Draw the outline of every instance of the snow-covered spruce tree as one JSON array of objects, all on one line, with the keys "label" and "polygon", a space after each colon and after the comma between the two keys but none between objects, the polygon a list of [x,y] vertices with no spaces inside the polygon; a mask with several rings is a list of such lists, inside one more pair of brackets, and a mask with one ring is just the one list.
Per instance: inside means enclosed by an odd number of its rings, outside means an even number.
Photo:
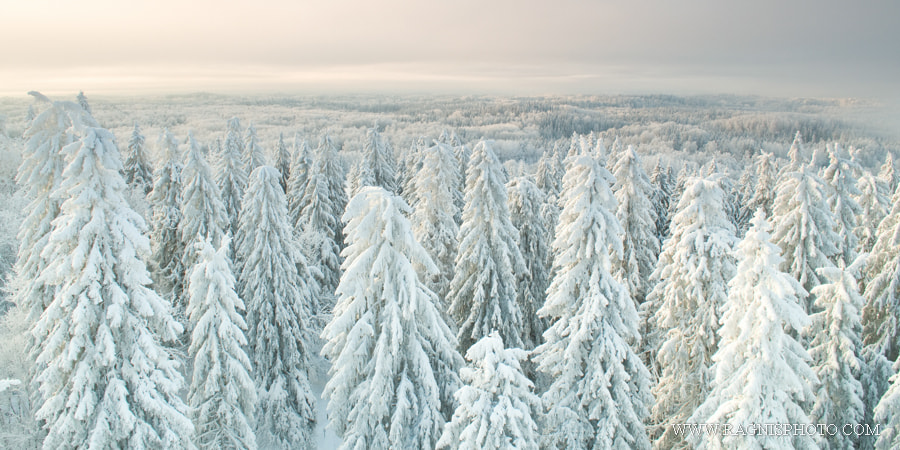
[{"label": "snow-covered spruce tree", "polygon": [[458,405],[451,421],[447,423],[436,448],[463,449],[539,449],[539,435],[536,419],[541,411],[540,400],[533,392],[534,386],[523,372],[520,362],[527,358],[527,352],[517,348],[506,349],[497,332],[493,332],[474,344],[468,351],[466,357],[471,363],[471,367],[462,368],[459,373],[464,384],[455,395]]},{"label": "snow-covered spruce tree", "polygon": [[655,214],[655,234],[660,246],[669,235],[670,220],[669,213],[669,204],[672,193],[671,181],[668,176],[668,172],[661,165],[661,161],[657,159],[657,163],[652,172],[650,177],[650,181],[653,187],[650,198],[650,201]]},{"label": "snow-covered spruce tree", "polygon": [[875,421],[885,427],[880,429],[880,434],[877,439],[874,447],[879,450],[893,450],[900,446],[900,363],[894,362],[894,368],[895,374],[890,378],[891,383],[889,388],[878,404],[875,410]]},{"label": "snow-covered spruce tree", "polygon": [[[737,249],[738,260],[737,275],[732,279],[719,333],[721,341],[714,358],[715,377],[710,394],[685,423],[728,423],[735,429],[751,430],[756,424],[794,424],[801,427],[812,427],[811,422],[802,405],[814,398],[811,386],[817,382],[815,374],[809,365],[810,358],[806,351],[791,335],[809,324],[809,318],[799,305],[799,297],[805,294],[801,285],[789,275],[778,269],[782,262],[779,248],[770,241],[769,224],[761,208],[751,222],[751,227]],[[698,449],[714,448],[743,449],[818,449],[814,435],[800,433],[788,436],[771,433],[711,433],[692,437]]]},{"label": "snow-covered spruce tree", "polygon": [[535,313],[545,304],[546,290],[549,285],[550,269],[547,264],[551,257],[548,227],[541,214],[546,201],[544,194],[531,180],[525,177],[517,177],[507,184],[508,205],[512,224],[518,231],[518,247],[524,259],[525,271],[517,276],[517,302],[522,313],[522,338],[525,350],[531,350],[542,342],[542,337],[547,325],[546,321]]},{"label": "snow-covered spruce tree", "polygon": [[638,342],[638,313],[625,287],[611,275],[614,259],[622,254],[621,227],[615,217],[616,202],[610,186],[613,176],[590,155],[578,155],[568,158],[561,203],[563,207],[553,246],[555,275],[548,290],[547,301],[537,314],[552,321],[544,336],[545,342],[533,352],[538,369],[551,377],[552,383],[542,397],[544,409],[542,448],[594,449],[607,448],[649,449],[650,443],[643,423],[653,399],[650,392],[650,374],[632,348]]},{"label": "snow-covered spruce tree", "polygon": [[[813,424],[860,424],[864,418],[863,387],[859,380],[863,368],[860,356],[862,346],[860,336],[861,332],[860,311],[864,302],[858,291],[856,280],[849,269],[840,269],[836,267],[825,267],[817,270],[825,282],[813,288],[811,293],[820,312],[810,316],[811,324],[804,332],[809,340],[809,354],[812,359],[813,369],[820,383],[815,390],[815,400],[810,416]],[[858,443],[855,436],[840,433],[830,434],[826,433],[824,437],[832,449],[853,449]]]},{"label": "snow-covered spruce tree", "polygon": [[241,203],[247,183],[247,174],[242,167],[243,145],[239,120],[235,117],[228,121],[226,138],[222,152],[219,156],[216,177],[216,181],[219,186],[230,224],[228,231],[232,236],[236,236],[241,208]]},{"label": "snow-covered spruce tree", "polygon": [[[454,154],[457,160],[460,174],[460,183],[458,189],[459,193],[464,193],[466,184],[467,183],[466,178],[468,169],[468,165],[471,158],[472,150],[466,145],[463,142],[454,131],[451,135],[450,145],[454,147]],[[461,215],[465,202],[464,195],[461,195],[457,200],[457,209],[460,213],[456,219],[457,223],[461,225],[462,219]]]},{"label": "snow-covered spruce tree", "polygon": [[643,303],[650,288],[650,277],[654,269],[660,250],[660,243],[656,235],[656,219],[651,201],[653,188],[640,159],[630,144],[625,151],[620,152],[618,160],[614,163],[613,172],[616,181],[613,188],[618,204],[616,215],[624,231],[623,250],[622,258],[614,265],[614,274],[628,289],[637,306]]},{"label": "snow-covered spruce tree", "polygon": [[208,237],[189,248],[197,253],[197,262],[190,274],[188,290],[189,294],[188,315],[193,325],[189,355],[193,361],[193,374],[188,396],[195,428],[196,444],[200,449],[257,448],[253,426],[257,397],[256,388],[250,373],[250,361],[243,349],[248,343],[243,331],[248,328],[241,314],[245,305],[235,292],[235,281],[228,256],[230,244],[228,237],[217,250],[213,247]]},{"label": "snow-covered spruce tree", "polygon": [[149,197],[153,210],[151,221],[152,225],[151,241],[152,245],[152,261],[156,291],[172,300],[176,307],[176,313],[183,313],[185,306],[182,295],[185,270],[182,261],[184,250],[183,244],[178,234],[179,225],[182,219],[181,209],[183,188],[182,179],[183,164],[177,141],[171,133],[165,130],[160,138],[160,146],[165,150],[165,161],[156,171],[154,178],[154,185]]},{"label": "snow-covered spruce tree", "polygon": [[[772,233],[773,242],[781,248],[781,254],[784,258],[780,270],[789,274],[803,286],[807,293],[823,282],[817,270],[834,266],[831,259],[839,253],[841,248],[841,237],[835,232],[836,224],[833,216],[827,205],[827,185],[807,167],[803,167],[798,171],[783,174],[777,187],[773,213],[774,229]],[[809,313],[813,313],[815,297],[805,296],[801,300],[801,306]]]},{"label": "snow-covered spruce tree", "polygon": [[189,147],[185,166],[183,170],[183,188],[181,210],[181,219],[178,225],[178,234],[184,253],[182,257],[182,265],[185,269],[186,273],[190,273],[196,259],[197,251],[194,247],[196,243],[209,239],[212,245],[218,247],[229,226],[228,219],[219,189],[213,180],[210,167],[192,133],[189,132],[187,142]]},{"label": "snow-covered spruce tree", "polygon": [[252,123],[247,128],[245,137],[244,150],[242,157],[244,171],[248,174],[252,173],[252,171],[261,166],[266,165],[266,161],[264,151],[259,142],[256,129]]},{"label": "snow-covered spruce tree", "polygon": [[806,161],[805,156],[805,149],[803,143],[802,137],[799,131],[797,131],[791,146],[788,152],[789,163],[783,168],[782,173],[785,174],[791,172],[797,172],[801,170],[804,161]]},{"label": "snow-covered spruce tree", "polygon": [[398,193],[398,185],[395,173],[396,172],[393,151],[390,145],[384,137],[378,132],[376,128],[369,128],[366,133],[366,141],[363,150],[363,163],[361,167],[369,172],[371,176],[372,185],[382,187],[392,193]]},{"label": "snow-covered spruce tree", "polygon": [[331,137],[326,134],[320,141],[317,150],[317,160],[315,164],[315,171],[324,175],[332,208],[331,214],[335,219],[331,233],[331,237],[343,248],[343,224],[340,219],[344,212],[349,199],[345,190],[345,169],[337,148]]},{"label": "snow-covered spruce tree", "polygon": [[129,185],[139,189],[146,194],[152,189],[153,183],[153,171],[144,150],[145,138],[141,132],[139,125],[135,123],[128,145],[128,155],[125,160],[124,167],[125,180]]},{"label": "snow-covered spruce tree", "polygon": [[283,133],[280,133],[275,152],[275,168],[280,171],[282,188],[287,194],[288,190],[288,185],[290,177],[290,168],[292,161],[291,155],[286,146]]},{"label": "snow-covered spruce tree", "polygon": [[124,196],[126,185],[120,173],[122,166],[113,134],[101,128],[86,127],[81,132],[81,139],[63,148],[70,162],[62,174],[63,180],[54,197],[65,198],[44,252],[51,263],[41,276],[47,283],[58,287],[52,301],[35,326],[34,338],[42,338],[37,362],[40,369],[37,378],[44,401],[36,415],[45,422],[48,434],[43,443],[45,449],[78,448],[193,448],[191,437],[193,428],[185,413],[186,407],[178,396],[184,382],[173,354],[159,341],[173,341],[183,329],[172,316],[169,303],[149,288],[150,277],[143,261],[151,253],[143,219],[128,206]]},{"label": "snow-covered spruce tree", "polygon": [[900,347],[900,318],[897,313],[900,309],[900,189],[892,197],[892,210],[882,221],[878,229],[878,236],[867,261],[867,281],[864,292],[866,303],[863,313],[864,341],[865,345],[871,345],[891,361],[896,361]]},{"label": "snow-covered spruce tree", "polygon": [[844,265],[849,265],[855,260],[858,241],[855,231],[858,224],[857,217],[863,212],[855,198],[862,193],[856,187],[857,181],[853,175],[854,165],[851,161],[842,157],[839,148],[830,153],[830,165],[824,169],[823,177],[826,183],[830,186],[829,195],[827,202],[833,213],[837,224],[837,231],[841,238],[841,251],[834,259],[842,261]]},{"label": "snow-covered spruce tree", "polygon": [[767,217],[771,217],[775,196],[775,189],[777,181],[777,165],[775,157],[772,153],[762,152],[756,158],[756,184],[752,196],[747,200],[746,207],[749,215],[753,215],[758,209],[762,208]]},{"label": "snow-covered spruce tree", "polygon": [[507,202],[506,181],[502,166],[488,141],[481,141],[475,147],[468,168],[462,224],[458,235],[459,247],[455,263],[455,269],[448,296],[450,303],[450,313],[458,327],[458,338],[461,352],[467,351],[470,346],[493,330],[497,330],[505,343],[512,347],[522,347],[522,312],[517,302],[516,276],[525,271],[523,258],[516,241],[518,232],[511,223]]},{"label": "snow-covered spruce tree", "polygon": [[[669,217],[673,218],[677,211],[680,200],[686,187],[687,180],[692,177],[693,170],[689,167],[687,162],[685,162],[680,171],[679,170],[675,179],[671,193],[672,195],[669,201]],[[674,170],[671,166],[670,169]],[[670,236],[671,234],[671,228],[670,230]]]},{"label": "snow-covered spruce tree", "polygon": [[672,424],[683,423],[706,398],[713,378],[712,357],[720,347],[718,334],[722,309],[727,299],[728,283],[735,273],[735,262],[732,253],[736,240],[733,227],[723,210],[724,194],[715,178],[705,179],[691,178],[688,182],[671,224],[671,236],[664,245],[652,277],[657,283],[649,295],[642,311],[648,321],[646,328],[650,330],[642,346],[659,377],[653,392],[656,399],[651,419],[656,428],[653,433],[656,449],[685,447],[684,436],[676,436]]},{"label": "snow-covered spruce tree", "polygon": [[322,337],[327,341],[321,352],[331,360],[330,379],[325,388],[331,426],[343,439],[341,449],[434,448],[446,420],[453,408],[452,394],[460,386],[456,372],[463,362],[455,349],[456,341],[438,308],[438,299],[417,276],[415,265],[433,271],[437,269],[425,250],[414,238],[409,221],[404,216],[410,209],[400,198],[379,187],[366,187],[350,201],[343,219],[346,223],[348,245],[344,252],[344,272],[337,290],[338,299],[331,322],[324,329]]},{"label": "snow-covered spruce tree", "polygon": [[[890,379],[895,373],[891,362],[881,354],[875,346],[867,345],[862,347],[861,355],[862,367],[860,375],[860,382],[863,387],[864,393],[863,402],[864,406],[863,423],[873,429],[878,422],[875,418],[878,403],[890,387]],[[875,444],[879,436],[867,435],[859,436],[859,448],[864,449],[876,448]],[[886,421],[880,423],[883,427]]]},{"label": "snow-covered spruce tree", "polygon": [[457,236],[459,228],[454,218],[458,215],[456,202],[459,173],[456,160],[450,147],[445,144],[437,144],[424,152],[422,168],[416,176],[416,191],[420,193],[420,201],[416,204],[411,219],[416,237],[431,257],[438,269],[433,275],[423,276],[425,283],[441,299],[441,311],[447,311],[446,297],[453,274],[458,245]]},{"label": "snow-covered spruce tree", "polygon": [[308,342],[310,335],[311,306],[314,298],[313,287],[305,261],[295,241],[288,217],[286,199],[280,185],[280,173],[274,167],[262,166],[253,171],[243,202],[246,207],[240,218],[239,232],[241,238],[236,249],[239,271],[240,296],[247,304],[249,354],[253,364],[255,381],[259,395],[256,436],[261,448],[309,448],[312,444],[312,434],[315,423],[315,400],[308,383]]},{"label": "snow-covered spruce tree", "polygon": [[352,165],[347,175],[347,187],[346,189],[350,196],[353,196],[360,191],[363,187],[375,185],[371,170],[368,170],[365,166],[367,162],[363,159],[359,159],[356,163]]},{"label": "snow-covered spruce tree", "polygon": [[[565,169],[563,164],[559,157],[559,146],[557,143],[552,150],[545,150],[542,155],[538,163],[536,175],[536,185],[544,192],[546,201],[542,209],[542,217],[548,228],[547,243],[552,242],[553,235],[560,211],[558,203],[561,194],[562,186],[562,179],[564,175]],[[552,264],[552,260],[549,258],[545,264],[548,266]]]},{"label": "snow-covered spruce tree", "polygon": [[303,206],[302,201],[308,182],[312,165],[312,160],[308,141],[295,136],[294,148],[291,162],[290,173],[286,193],[288,201],[289,212],[291,217],[292,223],[295,227],[295,232],[299,232],[298,222]]},{"label": "snow-covered spruce tree", "polygon": [[748,204],[753,195],[756,183],[754,171],[747,167],[743,171],[735,187],[734,204],[740,205],[739,211],[735,211],[734,218],[732,221],[736,228],[736,235],[741,239],[750,225],[750,220],[753,216],[755,212],[748,207]]},{"label": "snow-covered spruce tree", "polygon": [[900,185],[900,174],[897,170],[894,161],[893,154],[888,151],[885,162],[880,169],[878,177],[881,181],[887,185],[888,190],[891,194],[897,190],[897,186]]},{"label": "snow-covered spruce tree", "polygon": [[80,91],[76,98],[79,105],[82,109],[90,115],[92,114],[92,111],[87,99],[87,97],[85,96],[83,91]]},{"label": "snow-covered spruce tree", "polygon": [[417,140],[412,143],[409,149],[405,154],[403,163],[402,194],[405,201],[414,208],[418,202],[415,185],[416,174],[421,170],[423,153],[427,147],[426,143],[428,139],[421,135]]},{"label": "snow-covered spruce tree", "polygon": [[854,231],[859,241],[857,250],[861,253],[867,253],[871,251],[877,239],[877,228],[890,209],[890,199],[888,198],[887,187],[883,182],[869,173],[864,173],[857,182],[857,188],[861,194],[856,199],[862,211],[859,217],[859,223]]}]

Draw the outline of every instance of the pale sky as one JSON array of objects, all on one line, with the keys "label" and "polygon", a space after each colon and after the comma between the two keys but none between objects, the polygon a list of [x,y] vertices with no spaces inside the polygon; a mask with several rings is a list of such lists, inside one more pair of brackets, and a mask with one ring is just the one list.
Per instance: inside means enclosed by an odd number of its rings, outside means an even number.
[{"label": "pale sky", "polygon": [[162,0],[0,0],[0,95],[22,95],[29,90],[69,94],[82,90],[90,94],[205,91],[218,92],[400,92],[537,94],[606,93],[728,93],[798,96],[827,96],[900,97],[900,1],[894,0],[411,0],[222,0],[218,1]]}]

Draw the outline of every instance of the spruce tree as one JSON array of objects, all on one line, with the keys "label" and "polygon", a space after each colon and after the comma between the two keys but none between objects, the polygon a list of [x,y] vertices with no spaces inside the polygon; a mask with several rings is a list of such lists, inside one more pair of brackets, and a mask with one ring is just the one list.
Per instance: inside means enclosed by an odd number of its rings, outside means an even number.
[{"label": "spruce tree", "polygon": [[886,215],[890,207],[890,200],[887,194],[887,186],[877,178],[866,172],[859,179],[856,186],[860,194],[856,200],[861,209],[858,225],[854,231],[859,241],[857,250],[861,253],[867,253],[871,251],[877,239],[877,227]]},{"label": "spruce tree", "polygon": [[471,366],[461,369],[461,378],[465,384],[455,395],[458,405],[451,421],[446,424],[437,448],[465,449],[539,449],[539,435],[536,419],[541,410],[539,398],[532,392],[534,387],[530,380],[524,375],[520,362],[527,358],[527,352],[517,348],[506,349],[497,332],[493,332],[472,345],[465,358],[471,362]]},{"label": "spruce tree", "polygon": [[884,218],[878,228],[878,236],[867,261],[867,281],[864,292],[866,303],[863,313],[864,343],[872,346],[891,361],[896,361],[900,345],[900,323],[897,312],[900,308],[900,189],[893,194],[891,212]]},{"label": "spruce tree", "polygon": [[303,206],[303,196],[307,187],[312,163],[308,141],[295,136],[294,151],[292,156],[289,179],[286,192],[292,224],[295,226],[295,232],[299,232],[299,227],[298,222]]},{"label": "spruce tree", "polygon": [[363,150],[363,156],[361,168],[367,171],[371,178],[372,185],[382,187],[392,193],[398,193],[398,189],[393,151],[390,145],[384,137],[378,132],[376,128],[369,128],[366,133],[366,141]]},{"label": "spruce tree", "polygon": [[280,133],[275,152],[275,168],[280,171],[282,188],[287,194],[288,190],[288,185],[290,177],[290,168],[292,161],[291,155],[286,146],[283,133]]},{"label": "spruce tree", "polygon": [[474,150],[468,168],[463,221],[458,235],[459,247],[455,263],[455,269],[448,296],[450,303],[450,312],[458,327],[458,338],[461,351],[466,351],[472,344],[496,329],[505,343],[513,347],[522,347],[522,312],[517,302],[516,275],[525,271],[523,257],[516,242],[518,233],[511,223],[507,200],[503,167],[488,141],[480,141]]},{"label": "spruce tree", "polygon": [[447,417],[453,409],[452,394],[460,384],[456,373],[463,360],[455,350],[456,342],[438,307],[438,299],[418,277],[415,266],[421,266],[430,272],[437,269],[425,250],[414,238],[409,221],[403,216],[411,211],[402,199],[378,187],[366,187],[350,201],[343,219],[346,223],[348,246],[345,250],[344,272],[337,290],[338,299],[331,322],[324,329],[322,337],[327,341],[321,352],[331,360],[330,378],[323,394],[328,397],[331,426],[343,439],[341,449],[434,448]]},{"label": "spruce tree", "polygon": [[753,193],[747,201],[746,208],[751,216],[759,209],[763,209],[767,217],[771,217],[775,196],[775,189],[777,181],[777,165],[775,160],[775,156],[771,153],[762,152],[756,159],[755,167],[756,173],[756,184]]},{"label": "spruce tree", "polygon": [[534,352],[538,369],[551,377],[552,382],[541,398],[545,409],[541,448],[622,448],[649,449],[650,443],[643,424],[653,400],[650,391],[650,374],[632,348],[638,341],[638,313],[625,287],[614,279],[611,272],[615,258],[622,256],[622,229],[615,216],[616,201],[610,187],[613,176],[589,155],[569,156],[561,202],[562,210],[553,245],[555,275],[548,290],[547,301],[537,314],[550,320],[550,326],[544,334],[544,342]]},{"label": "spruce tree", "polygon": [[294,238],[288,217],[286,199],[280,185],[280,173],[274,167],[262,166],[252,172],[243,203],[247,207],[241,215],[239,229],[240,238],[236,251],[240,296],[247,304],[248,347],[254,370],[254,378],[259,394],[256,435],[260,447],[307,448],[312,445],[312,433],[316,422],[315,407],[316,401],[310,390],[308,378],[311,307],[314,297],[313,288],[305,261]]},{"label": "spruce tree", "polygon": [[648,357],[660,375],[653,392],[657,400],[652,411],[652,422],[657,428],[654,433],[656,448],[684,447],[684,436],[678,436],[671,425],[684,422],[706,398],[713,375],[713,356],[720,347],[717,332],[720,326],[721,312],[728,294],[728,283],[735,273],[735,262],[731,252],[736,242],[734,230],[723,209],[724,194],[715,178],[705,179],[692,178],[686,181],[686,187],[671,224],[671,236],[663,246],[653,277],[657,282],[644,306],[644,315],[648,318],[650,333],[645,339],[643,347],[650,352]]},{"label": "spruce tree", "polygon": [[854,198],[862,194],[856,187],[857,181],[853,174],[854,164],[840,155],[839,148],[830,154],[830,163],[824,172],[823,178],[830,187],[829,197],[827,202],[833,213],[837,224],[837,231],[841,238],[841,252],[834,258],[847,266],[855,260],[857,254],[856,250],[858,241],[855,231],[858,225],[857,218],[862,212],[861,208]]},{"label": "spruce tree", "polygon": [[92,110],[89,104],[86,96],[85,96],[83,91],[80,91],[76,98],[79,105],[88,115],[92,115]]},{"label": "spruce tree", "polygon": [[153,171],[151,166],[147,159],[144,149],[145,138],[141,133],[139,125],[135,123],[128,145],[128,153],[124,165],[124,171],[126,182],[130,185],[141,190],[145,194],[149,193],[153,185]]},{"label": "spruce tree", "polygon": [[888,152],[885,162],[880,169],[878,177],[887,187],[890,194],[896,191],[898,185],[900,185],[900,174],[898,172],[894,163],[893,153]]},{"label": "spruce tree", "polygon": [[252,123],[247,127],[244,145],[244,152],[242,156],[243,167],[245,172],[249,175],[252,171],[261,166],[266,165],[266,161],[264,151],[259,141],[256,129]]},{"label": "spruce tree", "polygon": [[198,253],[194,245],[208,239],[214,247],[218,247],[222,239],[226,235],[229,225],[228,219],[218,186],[213,181],[211,169],[192,133],[188,133],[188,151],[186,163],[183,172],[184,177],[181,210],[181,219],[178,225],[178,234],[184,253],[182,257],[182,265],[185,269],[186,273],[190,273]]},{"label": "spruce tree", "polygon": [[[793,424],[805,429],[814,427],[802,406],[814,398],[811,386],[818,381],[809,364],[810,358],[806,351],[792,336],[809,324],[809,318],[800,306],[799,299],[804,293],[801,284],[777,268],[782,264],[779,248],[771,242],[769,232],[770,226],[761,207],[751,222],[751,227],[737,248],[738,262],[737,273],[729,284],[729,292],[718,334],[721,340],[718,350],[713,358],[715,378],[709,395],[685,423],[725,423],[736,429],[751,430],[760,424]],[[744,449],[817,449],[815,436],[807,433],[792,433],[786,436],[768,432],[742,433],[708,433],[691,437],[698,449],[715,448]]]},{"label": "spruce tree", "polygon": [[650,176],[650,181],[653,187],[650,197],[650,201],[655,214],[655,234],[660,246],[665,240],[669,234],[670,221],[669,204],[672,193],[671,181],[668,176],[668,172],[662,168],[660,159],[659,159]]},{"label": "spruce tree", "polygon": [[188,396],[195,428],[197,446],[202,449],[242,448],[251,449],[257,448],[253,427],[257,396],[251,372],[250,361],[243,348],[248,344],[244,332],[248,328],[242,316],[244,304],[237,294],[229,256],[230,241],[226,237],[217,250],[207,237],[188,248],[196,253],[197,264],[191,269],[188,291],[189,295],[188,316],[193,326],[189,354],[193,362],[193,374]]},{"label": "spruce tree", "polygon": [[149,288],[150,277],[143,261],[151,253],[143,219],[128,206],[124,196],[126,185],[120,173],[123,168],[113,134],[101,128],[84,127],[80,132],[81,138],[62,149],[70,161],[62,174],[63,180],[54,196],[65,199],[44,251],[50,263],[41,276],[47,283],[58,287],[52,300],[36,325],[33,336],[41,340],[37,364],[40,369],[36,379],[44,400],[36,416],[46,424],[47,434],[42,446],[47,449],[88,447],[97,448],[193,448],[191,437],[193,429],[179,394],[183,381],[173,352],[159,342],[174,341],[183,329],[170,313],[170,304]]},{"label": "spruce tree", "polygon": [[221,191],[222,198],[230,223],[228,231],[232,236],[236,236],[241,208],[241,203],[247,183],[247,174],[242,167],[243,146],[239,121],[236,117],[229,120],[227,124],[228,131],[222,152],[218,159],[219,163],[217,168],[216,181]]},{"label": "spruce tree", "polygon": [[151,222],[153,226],[151,237],[153,252],[153,262],[156,290],[163,295],[171,298],[176,307],[176,313],[183,313],[185,305],[181,299],[185,272],[182,259],[184,252],[183,244],[178,234],[179,225],[182,219],[181,209],[183,188],[182,177],[183,164],[177,141],[171,133],[165,130],[160,138],[160,144],[165,151],[165,162],[156,170],[153,190],[149,197],[153,210]]}]

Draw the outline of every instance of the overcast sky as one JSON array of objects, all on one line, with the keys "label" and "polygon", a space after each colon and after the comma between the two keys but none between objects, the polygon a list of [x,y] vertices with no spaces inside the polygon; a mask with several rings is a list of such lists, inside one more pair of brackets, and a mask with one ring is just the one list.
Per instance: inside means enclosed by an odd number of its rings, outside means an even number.
[{"label": "overcast sky", "polygon": [[190,1],[186,0],[0,0],[0,95],[23,95],[24,91],[108,93],[210,91],[358,92],[387,91],[532,94],[577,93],[738,93],[798,96],[900,96],[900,0],[542,0],[255,0]]}]

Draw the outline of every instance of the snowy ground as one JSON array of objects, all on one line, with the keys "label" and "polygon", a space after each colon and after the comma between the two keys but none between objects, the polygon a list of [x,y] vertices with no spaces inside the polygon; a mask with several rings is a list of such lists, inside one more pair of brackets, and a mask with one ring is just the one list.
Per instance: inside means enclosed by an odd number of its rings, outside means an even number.
[{"label": "snowy ground", "polygon": [[328,450],[337,449],[342,440],[335,434],[331,428],[327,427],[328,423],[327,414],[327,400],[323,396],[324,383],[322,384],[315,383],[311,385],[311,388],[318,399],[317,410],[317,421],[315,433],[316,439],[316,445],[319,450]]}]

